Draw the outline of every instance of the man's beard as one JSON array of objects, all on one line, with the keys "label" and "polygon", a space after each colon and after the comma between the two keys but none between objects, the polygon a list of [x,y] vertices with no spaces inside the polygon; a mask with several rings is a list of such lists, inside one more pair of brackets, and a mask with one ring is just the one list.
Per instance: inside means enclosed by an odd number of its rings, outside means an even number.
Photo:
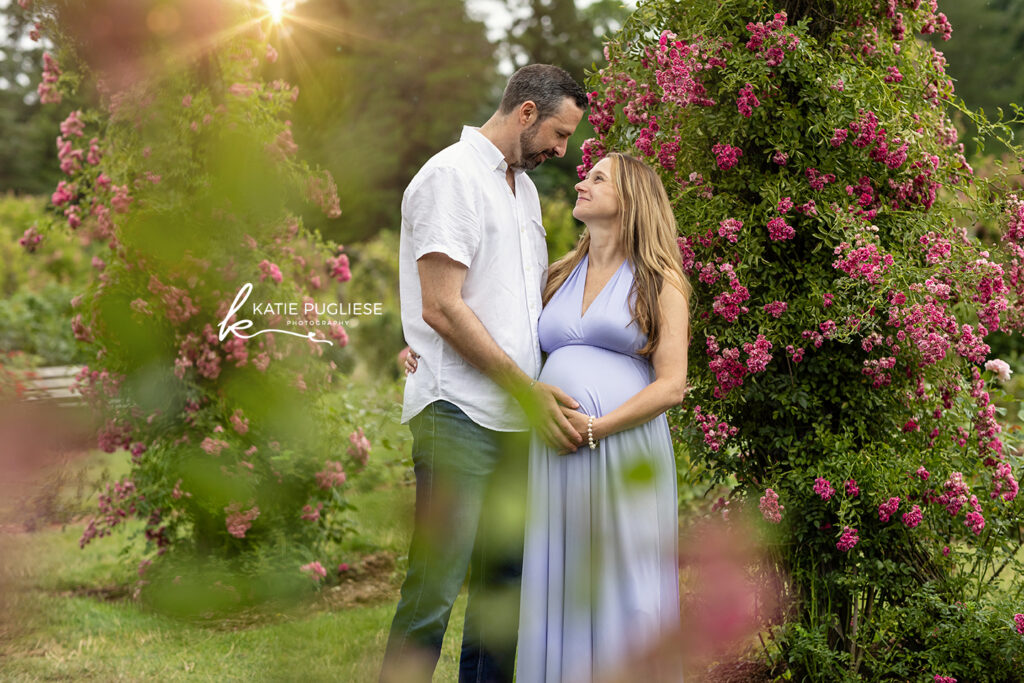
[{"label": "man's beard", "polygon": [[532,170],[544,161],[549,157],[554,156],[554,151],[535,146],[534,142],[539,131],[539,123],[522,132],[520,136],[520,159],[509,166],[514,170]]}]

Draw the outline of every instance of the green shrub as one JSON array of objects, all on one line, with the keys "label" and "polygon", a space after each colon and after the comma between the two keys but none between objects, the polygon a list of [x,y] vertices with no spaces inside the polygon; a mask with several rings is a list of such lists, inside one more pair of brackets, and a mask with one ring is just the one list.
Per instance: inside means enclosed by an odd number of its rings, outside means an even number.
[{"label": "green shrub", "polygon": [[[1017,496],[1019,434],[1005,429],[995,399],[1008,402],[986,339],[995,330],[1017,333],[1024,324],[1024,202],[1008,192],[1005,177],[977,178],[968,164],[948,111],[964,106],[956,100],[941,55],[916,37],[919,33],[947,33],[945,17],[920,0],[817,2],[742,0],[651,1],[643,3],[607,46],[608,64],[591,78],[591,116],[598,137],[585,143],[583,172],[608,150],[632,151],[659,168],[676,210],[683,264],[696,289],[686,409],[673,419],[689,458],[701,462],[715,483],[737,482],[732,498],[761,508],[767,524],[778,524],[779,542],[770,548],[777,570],[789,578],[788,611],[778,632],[787,677],[797,680],[925,680],[939,674],[974,681],[1009,681],[1024,662],[1024,642],[1013,629],[1014,606],[998,596],[1021,594],[1021,498]],[[959,602],[973,606],[955,625],[924,639],[921,624],[951,611]],[[974,116],[984,134],[1006,137],[1005,129]],[[1005,564],[1006,588],[987,581],[993,568]]]}]

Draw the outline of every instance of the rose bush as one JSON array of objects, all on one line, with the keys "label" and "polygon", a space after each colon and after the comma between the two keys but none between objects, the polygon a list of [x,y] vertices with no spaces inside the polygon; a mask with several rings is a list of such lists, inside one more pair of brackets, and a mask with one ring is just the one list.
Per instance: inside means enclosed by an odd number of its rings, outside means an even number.
[{"label": "rose bush", "polygon": [[[1022,606],[1019,434],[1008,430],[994,402],[1003,390],[985,337],[1024,327],[1024,201],[1001,179],[975,176],[949,113],[963,109],[945,72],[943,55],[920,36],[949,37],[952,29],[934,0],[828,1],[697,0],[686,3],[645,1],[606,47],[607,64],[590,78],[591,120],[598,135],[584,144],[583,173],[609,149],[635,153],[659,168],[677,213],[683,264],[695,287],[688,399],[673,421],[686,450],[720,482],[737,481],[730,500],[759,502],[778,567],[789,577],[790,608],[769,632],[774,642],[761,653],[768,670],[798,680],[914,680],[945,676],[974,681],[1012,680],[1024,660],[1024,644],[1013,624]],[[1004,124],[967,112],[988,136],[1006,139]]]},{"label": "rose bush", "polygon": [[[96,0],[88,3],[54,2],[21,3],[38,18],[37,30],[58,49],[47,57],[40,98],[57,103],[71,89],[92,95],[97,105],[69,114],[56,141],[64,174],[51,199],[57,219],[26,238],[34,246],[52,230],[71,230],[107,245],[106,254],[92,259],[96,277],[74,303],[73,331],[94,357],[78,378],[78,390],[102,419],[98,442],[105,451],[128,450],[132,461],[130,476],[109,486],[81,540],[82,547],[135,517],[144,520],[143,536],[157,561],[145,560],[138,570],[157,603],[178,608],[189,598],[199,610],[265,598],[311,583],[299,566],[319,562],[344,528],[346,478],[366,465],[370,444],[352,424],[352,442],[331,437],[344,423],[325,401],[348,336],[342,323],[303,312],[304,304],[344,299],[339,285],[351,278],[347,254],[304,229],[297,215],[310,203],[334,218],[341,210],[332,177],[298,160],[287,115],[299,92],[287,83],[263,79],[264,67],[278,58],[268,19],[251,10],[188,1],[160,7]],[[231,315],[231,304],[244,283],[254,283],[247,303]],[[270,328],[294,331],[300,336],[260,332]],[[298,305],[298,317],[275,305]],[[115,37],[105,32],[113,24],[122,28]]]}]

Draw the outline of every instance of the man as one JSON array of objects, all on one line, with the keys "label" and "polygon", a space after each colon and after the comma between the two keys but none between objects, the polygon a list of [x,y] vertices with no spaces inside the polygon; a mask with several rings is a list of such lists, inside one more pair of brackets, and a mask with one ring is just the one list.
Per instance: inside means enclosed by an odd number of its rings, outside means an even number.
[{"label": "man", "polygon": [[479,129],[464,126],[460,141],[431,157],[411,182],[403,196],[400,256],[400,286],[403,327],[407,342],[419,354],[418,369],[406,382],[402,420],[410,424],[417,484],[415,528],[409,554],[409,567],[390,633],[381,680],[391,681],[429,680],[438,659],[451,608],[469,570],[470,582],[460,666],[460,681],[511,681],[513,677],[522,554],[525,472],[531,423],[551,445],[572,452],[583,440],[559,411],[559,403],[576,409],[577,403],[556,387],[537,382],[541,362],[537,326],[548,259],[536,187],[525,173],[551,157],[562,156],[586,106],[586,94],[565,70],[549,65],[528,65],[510,78],[497,112]]}]

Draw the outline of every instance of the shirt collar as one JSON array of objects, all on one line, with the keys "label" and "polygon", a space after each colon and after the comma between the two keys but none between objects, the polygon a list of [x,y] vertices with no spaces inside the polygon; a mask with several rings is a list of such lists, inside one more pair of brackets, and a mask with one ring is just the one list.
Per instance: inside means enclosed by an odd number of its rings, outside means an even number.
[{"label": "shirt collar", "polygon": [[[504,172],[509,168],[502,152],[485,136],[480,132],[479,128],[466,125],[462,130],[460,141],[468,142],[483,159],[487,167]],[[513,174],[518,175],[525,169],[516,169]]]}]

